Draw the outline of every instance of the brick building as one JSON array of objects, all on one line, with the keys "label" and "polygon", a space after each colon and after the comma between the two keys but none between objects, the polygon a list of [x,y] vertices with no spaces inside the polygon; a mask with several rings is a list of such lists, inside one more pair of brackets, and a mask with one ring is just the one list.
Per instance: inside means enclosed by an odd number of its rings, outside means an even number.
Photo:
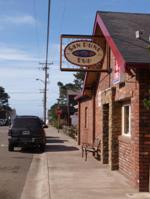
[{"label": "brick building", "polygon": [[[150,111],[145,108],[143,101],[147,96],[150,88],[150,52],[148,48],[148,38],[150,34],[150,14],[121,13],[111,12],[103,12],[99,11],[96,15],[93,32],[93,35],[98,35],[99,37],[98,42],[104,50],[104,57],[101,65],[101,69],[108,69],[109,73],[99,72],[87,72],[86,75],[82,95],[78,97],[79,107],[79,130],[78,141],[80,145],[84,142],[92,143],[96,137],[101,137],[101,160],[103,164],[108,164],[111,170],[118,170],[129,179],[130,183],[141,191],[150,191]],[[142,38],[136,39],[135,34],[136,30],[142,30]]]}]

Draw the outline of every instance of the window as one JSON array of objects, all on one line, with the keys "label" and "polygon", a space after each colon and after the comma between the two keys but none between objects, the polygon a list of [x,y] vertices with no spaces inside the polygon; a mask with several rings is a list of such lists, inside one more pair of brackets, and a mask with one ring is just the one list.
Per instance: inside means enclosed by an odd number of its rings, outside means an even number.
[{"label": "window", "polygon": [[122,134],[126,136],[130,136],[131,134],[131,108],[130,104],[125,104],[127,105],[123,105],[122,110]]},{"label": "window", "polygon": [[88,124],[88,109],[89,108],[85,107],[85,128],[87,128]]}]

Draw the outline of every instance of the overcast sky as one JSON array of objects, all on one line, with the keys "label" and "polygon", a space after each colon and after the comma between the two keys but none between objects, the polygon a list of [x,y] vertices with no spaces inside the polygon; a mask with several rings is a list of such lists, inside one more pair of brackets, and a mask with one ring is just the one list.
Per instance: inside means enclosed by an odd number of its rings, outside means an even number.
[{"label": "overcast sky", "polygon": [[[16,109],[17,114],[32,114],[42,116],[43,112],[43,95],[42,90],[44,86],[43,81],[36,81],[36,77],[44,81],[44,72],[40,68],[39,62],[45,62],[46,39],[47,13],[48,0],[0,0],[0,86],[4,87],[10,98],[9,102],[12,107]],[[70,0],[51,0],[51,10],[50,33],[50,40],[49,63],[53,62],[49,70],[48,99],[48,107],[55,103],[58,96],[58,89],[57,82],[62,81],[63,83],[72,82],[74,78],[71,72],[59,72],[59,58],[60,38],[60,34],[92,34],[95,17],[97,10],[110,11],[149,13],[150,5],[150,1],[146,0]]]}]

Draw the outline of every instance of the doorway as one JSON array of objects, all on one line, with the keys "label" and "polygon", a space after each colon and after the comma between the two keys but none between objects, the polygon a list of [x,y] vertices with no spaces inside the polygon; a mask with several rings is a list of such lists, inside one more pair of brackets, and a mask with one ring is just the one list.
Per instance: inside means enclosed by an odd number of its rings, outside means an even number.
[{"label": "doorway", "polygon": [[104,104],[103,107],[103,120],[102,122],[103,126],[102,141],[102,163],[104,164],[108,164],[109,160],[109,104]]}]

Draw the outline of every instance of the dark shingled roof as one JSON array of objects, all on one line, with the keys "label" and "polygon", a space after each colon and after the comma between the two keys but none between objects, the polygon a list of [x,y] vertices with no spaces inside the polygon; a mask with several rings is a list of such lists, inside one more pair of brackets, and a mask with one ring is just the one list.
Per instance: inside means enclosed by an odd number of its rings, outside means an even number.
[{"label": "dark shingled roof", "polygon": [[101,18],[110,35],[115,43],[118,49],[127,63],[137,63],[141,64],[142,63],[146,63],[144,64],[150,63],[150,52],[147,47],[148,47],[148,43],[145,42],[141,40],[135,38],[135,31],[139,30],[143,30],[144,31],[142,37],[143,38],[148,41],[148,40],[150,33],[150,14],[129,13],[112,12],[108,12],[98,11],[97,13]]}]

